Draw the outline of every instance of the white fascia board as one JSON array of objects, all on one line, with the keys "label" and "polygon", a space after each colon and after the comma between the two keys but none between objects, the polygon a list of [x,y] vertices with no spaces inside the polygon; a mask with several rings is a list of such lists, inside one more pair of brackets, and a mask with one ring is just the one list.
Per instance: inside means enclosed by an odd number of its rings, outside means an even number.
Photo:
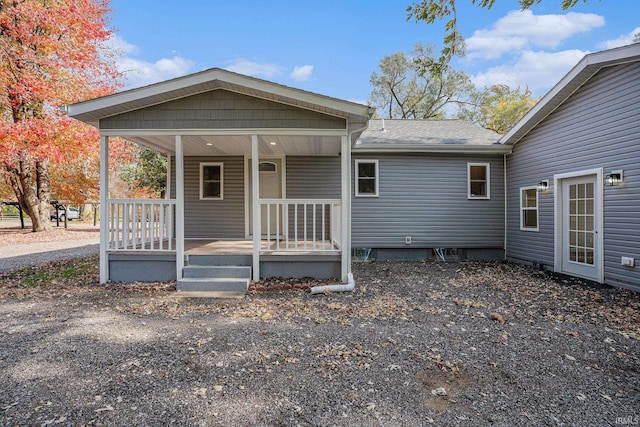
[{"label": "white fascia board", "polygon": [[338,111],[367,118],[372,114],[373,108],[367,106],[289,87],[275,83],[215,68],[198,73],[146,86],[67,106],[68,114],[72,117],[77,116],[101,109],[108,108],[173,91],[177,91],[213,81],[218,80],[255,90]]},{"label": "white fascia board", "polygon": [[[504,135],[500,138],[499,142],[506,145],[514,145],[545,118],[560,106],[574,93],[604,67],[632,62],[640,60],[640,44],[635,44],[585,55],[551,90],[532,108]],[[561,92],[573,86],[571,91],[565,94]],[[523,135],[517,136],[524,128],[528,128]]]},{"label": "white fascia board", "polygon": [[470,154],[510,154],[512,150],[511,146],[499,144],[487,145],[473,145],[453,146],[441,145],[419,146],[403,144],[395,144],[392,146],[384,145],[382,146],[370,144],[356,146],[352,151],[355,153],[447,153]]},{"label": "white fascia board", "polygon": [[347,129],[319,129],[297,128],[265,129],[261,128],[248,128],[244,129],[100,129],[100,135],[127,137],[140,136],[172,136],[177,135],[188,136],[192,135],[197,136],[242,136],[246,135],[271,136],[284,136],[288,135],[295,136],[342,136],[347,135]]}]

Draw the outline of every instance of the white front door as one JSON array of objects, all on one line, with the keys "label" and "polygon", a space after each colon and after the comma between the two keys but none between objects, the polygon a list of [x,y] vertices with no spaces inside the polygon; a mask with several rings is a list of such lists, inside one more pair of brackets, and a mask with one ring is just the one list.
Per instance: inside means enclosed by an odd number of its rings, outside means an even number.
[{"label": "white front door", "polygon": [[[270,159],[268,160],[260,160],[259,165],[260,199],[278,199],[282,198],[282,159]],[[277,232],[283,234],[282,225],[283,223],[282,212],[278,212],[278,206],[272,205],[269,210],[268,216],[266,206],[261,210],[261,235],[266,235],[268,230],[271,236],[275,236]],[[252,230],[251,208],[252,198],[249,196],[249,213],[250,217],[249,230]],[[251,159],[248,159],[249,165],[248,170],[249,174],[248,181],[251,189]]]},{"label": "white front door", "polygon": [[598,281],[600,276],[601,257],[599,241],[602,237],[598,229],[600,222],[598,205],[600,194],[596,175],[589,175],[564,179],[562,181],[562,272]]}]

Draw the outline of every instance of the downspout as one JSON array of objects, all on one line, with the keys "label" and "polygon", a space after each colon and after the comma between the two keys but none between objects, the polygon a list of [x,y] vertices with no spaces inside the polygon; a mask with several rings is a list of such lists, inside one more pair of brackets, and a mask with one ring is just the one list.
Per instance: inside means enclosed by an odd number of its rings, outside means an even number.
[{"label": "downspout", "polygon": [[313,294],[323,293],[344,292],[351,292],[355,288],[355,284],[352,273],[348,273],[348,284],[341,284],[320,286],[312,287],[310,292]]},{"label": "downspout", "polygon": [[507,256],[507,210],[507,167],[507,154],[505,153],[503,157],[503,175],[504,197],[504,244],[503,242],[504,259],[506,262]]},{"label": "downspout", "polygon": [[[352,272],[349,271],[347,284],[340,284],[320,286],[311,288],[311,293],[314,294],[324,293],[341,292],[351,292],[355,287],[355,283]],[[351,207],[349,206],[348,212],[349,212],[347,220],[349,222],[349,226],[343,228],[349,231],[347,248],[343,248],[341,249],[351,251],[351,229],[350,225],[351,221]],[[368,122],[366,126],[350,131],[347,136],[349,141],[351,147],[351,138],[354,133],[358,132],[362,132],[368,128]],[[351,174],[351,163],[349,166],[349,174]],[[348,189],[351,193],[351,184]],[[350,256],[349,261],[350,263]]]}]

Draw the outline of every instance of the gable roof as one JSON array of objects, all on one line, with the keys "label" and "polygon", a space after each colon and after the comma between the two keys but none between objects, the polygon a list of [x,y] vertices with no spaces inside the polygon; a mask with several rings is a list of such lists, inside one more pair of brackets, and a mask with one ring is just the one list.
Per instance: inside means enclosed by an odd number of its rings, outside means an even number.
[{"label": "gable roof", "polygon": [[218,68],[213,68],[204,71],[154,84],[66,106],[66,110],[69,116],[97,127],[100,119],[213,90],[222,89],[319,112],[349,120],[350,129],[356,129],[365,125],[375,110],[367,106],[298,89]]},{"label": "gable roof", "polygon": [[356,143],[354,151],[381,152],[461,152],[470,153],[507,152],[511,149],[497,143],[501,135],[493,131],[486,129],[462,120],[453,119],[441,120],[383,119],[371,119],[368,129],[364,131]]},{"label": "gable roof", "polygon": [[575,92],[586,83],[603,68],[633,62],[640,61],[640,44],[633,44],[604,51],[588,54],[577,64],[518,122],[500,140],[501,144],[514,145],[527,134],[545,118],[559,107]]}]

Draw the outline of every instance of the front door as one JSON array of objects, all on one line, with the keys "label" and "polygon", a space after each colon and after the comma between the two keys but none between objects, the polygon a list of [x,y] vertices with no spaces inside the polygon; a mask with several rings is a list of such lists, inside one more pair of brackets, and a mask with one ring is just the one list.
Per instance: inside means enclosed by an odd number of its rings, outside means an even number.
[{"label": "front door", "polygon": [[[282,198],[282,159],[270,159],[268,160],[261,160],[259,163],[260,199],[278,199]],[[266,237],[267,229],[272,237],[276,236],[277,232],[283,234],[282,225],[283,223],[282,212],[278,212],[278,206],[271,204],[268,216],[266,206],[261,210],[261,234]],[[249,196],[249,213],[250,217],[249,230],[252,230],[252,221],[251,217],[252,209],[252,198]],[[248,172],[249,170],[249,176],[248,180],[251,192],[251,160],[249,159]]]},{"label": "front door", "polygon": [[562,179],[562,209],[563,213],[562,224],[562,272],[594,280],[599,280],[600,257],[598,241],[601,237],[598,228],[599,221],[598,214],[598,206],[600,194],[598,190],[596,174],[572,178]]}]

